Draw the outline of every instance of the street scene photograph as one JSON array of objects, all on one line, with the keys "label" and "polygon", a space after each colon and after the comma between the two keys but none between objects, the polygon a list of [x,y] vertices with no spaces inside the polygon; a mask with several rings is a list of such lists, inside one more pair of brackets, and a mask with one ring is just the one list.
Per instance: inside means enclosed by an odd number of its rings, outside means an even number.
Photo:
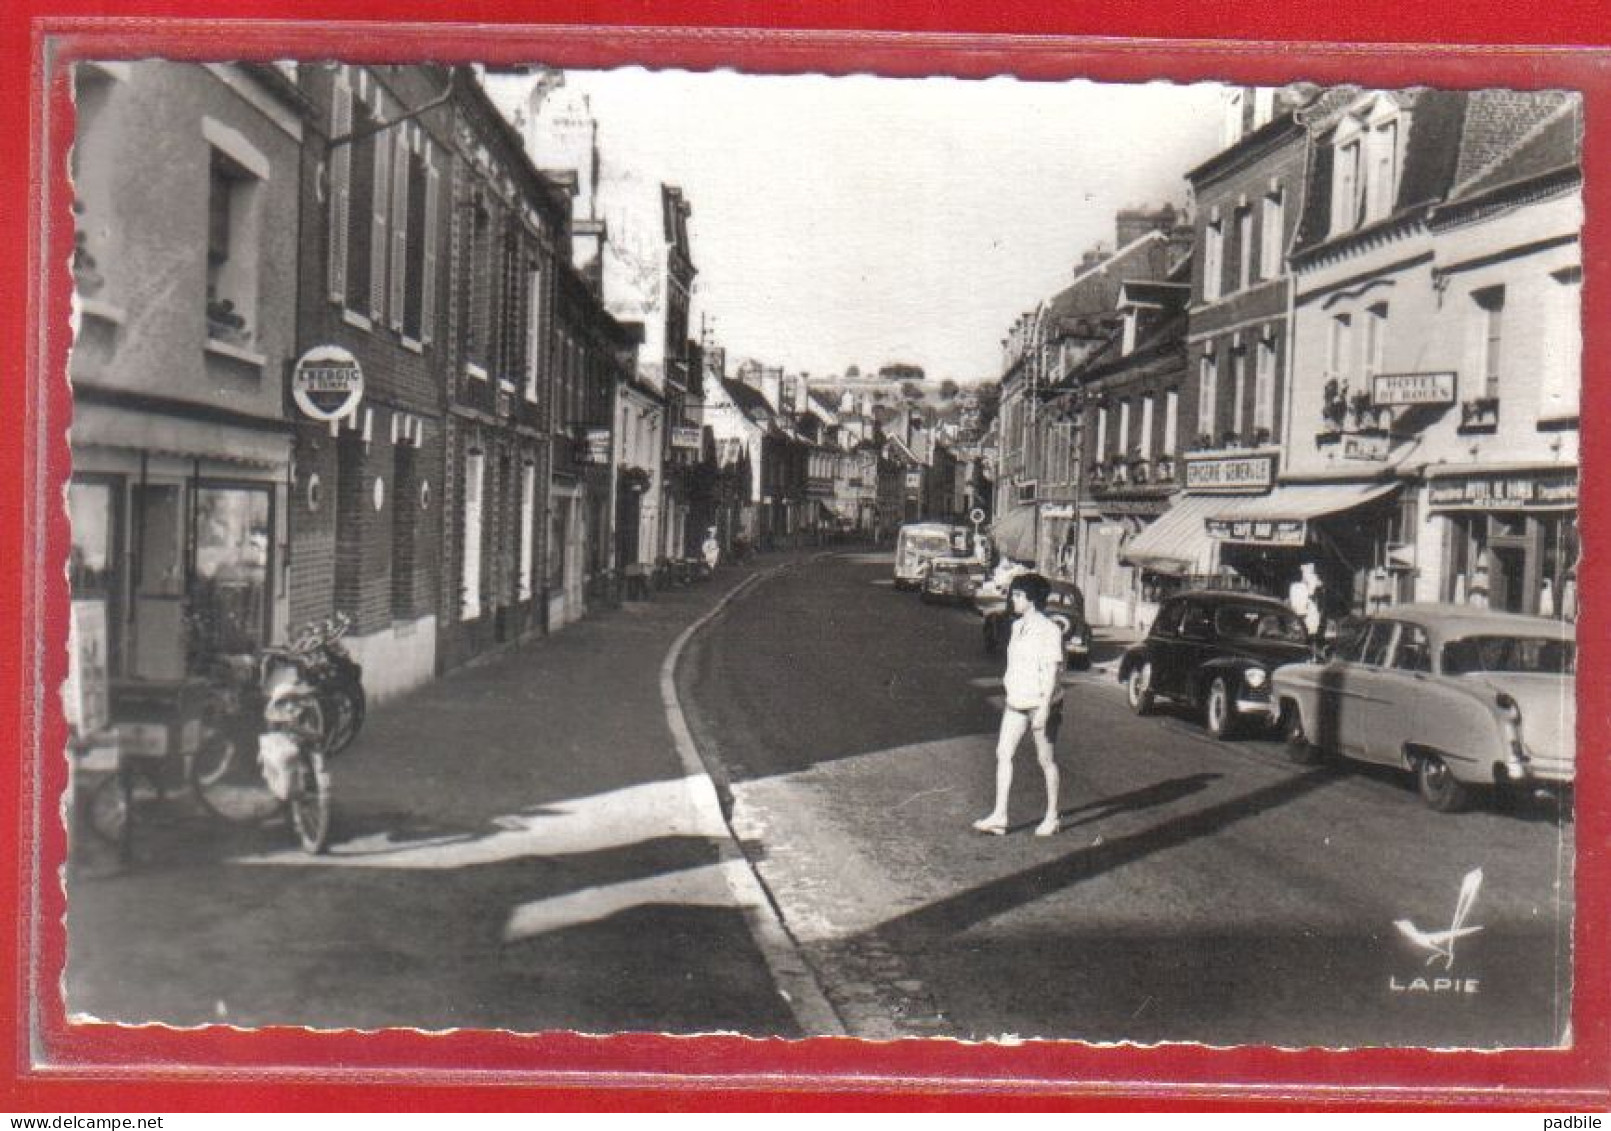
[{"label": "street scene photograph", "polygon": [[74,60],[65,186],[52,222],[72,225],[71,414],[62,487],[72,616],[59,706],[69,725],[67,792],[41,808],[65,826],[66,858],[40,874],[65,893],[65,965],[39,978],[70,1025],[1011,1040],[1300,1048],[1560,1049],[1572,1047],[1584,100],[1574,90],[886,78],[313,59],[199,62],[145,58]]}]

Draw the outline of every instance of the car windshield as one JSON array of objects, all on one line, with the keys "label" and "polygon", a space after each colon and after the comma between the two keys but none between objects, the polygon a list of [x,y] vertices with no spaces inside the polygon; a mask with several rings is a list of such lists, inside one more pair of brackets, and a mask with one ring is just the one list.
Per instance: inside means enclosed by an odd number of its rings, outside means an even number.
[{"label": "car windshield", "polygon": [[1486,635],[1468,637],[1447,642],[1442,649],[1442,669],[1445,674],[1494,673],[1570,674],[1575,671],[1575,644],[1568,641],[1544,638]]},{"label": "car windshield", "polygon": [[943,534],[937,533],[909,534],[905,542],[905,549],[908,554],[934,556],[946,554],[950,549],[950,540]]},{"label": "car windshield", "polygon": [[1301,622],[1293,615],[1284,611],[1249,605],[1228,605],[1216,610],[1215,621],[1217,635],[1224,637],[1270,640],[1301,644],[1307,641],[1307,634]]}]

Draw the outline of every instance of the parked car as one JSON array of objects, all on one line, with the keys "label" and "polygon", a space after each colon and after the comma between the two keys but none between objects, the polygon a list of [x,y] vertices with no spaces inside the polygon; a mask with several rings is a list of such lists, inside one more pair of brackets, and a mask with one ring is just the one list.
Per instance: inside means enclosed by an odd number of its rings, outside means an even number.
[{"label": "parked car", "polygon": [[968,604],[989,573],[983,563],[972,557],[938,557],[930,560],[922,584],[921,599],[929,603]]},{"label": "parked car", "polygon": [[[1086,670],[1090,667],[1092,634],[1085,616],[1083,595],[1075,584],[1061,580],[1050,580],[1051,589],[1044,611],[1062,630],[1066,662],[1074,670]],[[988,579],[978,587],[974,596],[975,608],[983,619],[983,637],[986,653],[993,653],[1007,646],[1015,618],[1011,612],[1005,588]]]},{"label": "parked car", "polygon": [[1575,646],[1571,626],[1549,619],[1491,612],[1462,605],[1421,604],[1396,607],[1378,616],[1347,622],[1326,659],[1282,668],[1273,685],[1283,715],[1289,754],[1304,764],[1332,754],[1412,771],[1424,802],[1438,812],[1464,809],[1482,787],[1568,786],[1573,781],[1575,758]]},{"label": "parked car", "polygon": [[1217,738],[1233,738],[1250,720],[1269,727],[1278,719],[1270,688],[1271,673],[1280,666],[1311,658],[1312,652],[1304,625],[1285,604],[1273,599],[1246,593],[1208,590],[1187,592],[1168,599],[1161,606],[1145,639],[1125,652],[1117,676],[1126,687],[1129,704],[1137,714],[1146,714],[1161,697],[1201,710],[1208,730]]},{"label": "parked car", "polygon": [[928,563],[937,557],[967,554],[972,549],[970,528],[953,524],[932,522],[907,523],[899,529],[896,542],[894,566],[894,583],[897,589],[920,588],[928,569]]}]

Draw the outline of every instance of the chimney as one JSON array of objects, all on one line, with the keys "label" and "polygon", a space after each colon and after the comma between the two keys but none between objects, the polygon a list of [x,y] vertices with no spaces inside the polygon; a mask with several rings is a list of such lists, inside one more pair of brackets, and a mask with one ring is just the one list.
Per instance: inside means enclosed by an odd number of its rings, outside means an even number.
[{"label": "chimney", "polygon": [[1156,209],[1136,208],[1121,210],[1116,216],[1116,232],[1117,246],[1122,248],[1153,231],[1169,232],[1175,227],[1180,216],[1172,205],[1166,204]]},{"label": "chimney", "polygon": [[774,410],[779,410],[781,399],[782,367],[762,367],[760,373],[760,384],[758,388]]},{"label": "chimney", "polygon": [[1100,265],[1111,257],[1111,252],[1104,244],[1098,243],[1084,252],[1075,271],[1076,275],[1084,273]]}]

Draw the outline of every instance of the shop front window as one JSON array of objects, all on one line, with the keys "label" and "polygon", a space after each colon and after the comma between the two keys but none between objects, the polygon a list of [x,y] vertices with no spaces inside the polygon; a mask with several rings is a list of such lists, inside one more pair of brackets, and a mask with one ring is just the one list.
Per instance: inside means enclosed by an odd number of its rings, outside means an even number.
[{"label": "shop front window", "polygon": [[204,486],[197,489],[195,502],[194,565],[189,604],[190,651],[193,657],[251,652],[266,642],[272,527],[270,494],[265,488]]},{"label": "shop front window", "polygon": [[108,632],[108,671],[115,675],[121,671],[120,655],[121,595],[118,568],[121,558],[118,540],[121,484],[113,481],[74,480],[69,486],[68,499],[71,534],[69,580],[73,600],[96,599],[105,601]]}]

